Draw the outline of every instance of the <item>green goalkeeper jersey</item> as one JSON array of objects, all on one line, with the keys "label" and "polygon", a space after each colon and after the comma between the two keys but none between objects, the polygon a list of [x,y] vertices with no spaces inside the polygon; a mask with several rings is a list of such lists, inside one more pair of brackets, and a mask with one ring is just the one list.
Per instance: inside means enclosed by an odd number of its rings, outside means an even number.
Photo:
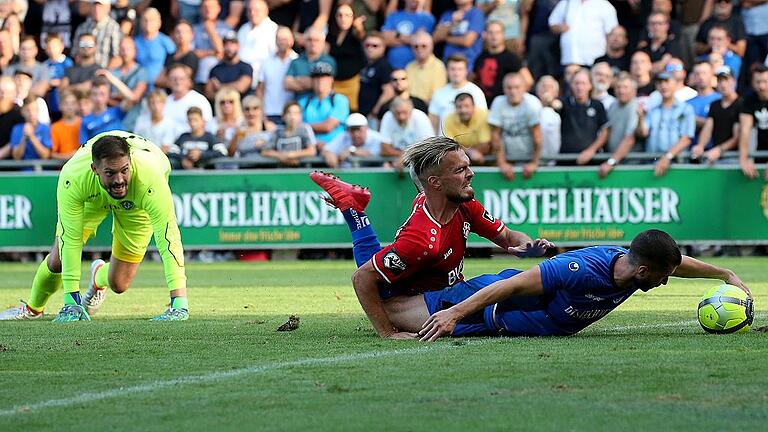
[{"label": "green goalkeeper jersey", "polygon": [[[171,168],[167,156],[153,143],[143,137],[125,131],[112,131],[93,137],[65,164],[59,177],[57,189],[57,208],[60,227],[59,244],[62,266],[62,281],[65,292],[78,290],[81,270],[81,257],[89,216],[95,210],[103,210],[102,215],[112,213],[115,220],[120,220],[120,212],[145,212],[147,217],[138,219],[145,221],[141,226],[119,226],[129,236],[133,233],[147,232],[149,224],[162,259],[166,281],[170,290],[186,288],[183,252],[172,196],[168,181]],[[99,178],[91,169],[91,148],[93,143],[105,134],[123,136],[130,145],[130,165],[131,175],[126,196],[118,200],[112,198],[99,182]]]}]

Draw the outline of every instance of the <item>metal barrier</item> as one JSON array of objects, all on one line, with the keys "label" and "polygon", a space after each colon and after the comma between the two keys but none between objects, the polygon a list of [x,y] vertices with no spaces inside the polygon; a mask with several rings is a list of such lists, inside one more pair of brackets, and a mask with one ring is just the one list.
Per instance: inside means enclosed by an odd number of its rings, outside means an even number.
[{"label": "metal barrier", "polygon": [[[235,167],[240,168],[276,168],[280,165],[276,159],[256,155],[241,158],[225,157],[212,159],[205,164],[207,168]],[[37,159],[39,160],[0,160],[0,170],[10,171],[30,168],[34,171],[57,170],[61,168],[66,161]],[[350,157],[348,161],[351,168],[380,166],[387,162],[394,162],[397,157]],[[624,161],[630,161],[634,163],[622,163],[621,166],[631,166],[640,161],[652,162],[663,156],[666,153],[656,153],[635,152],[626,154]],[[546,165],[552,162],[564,162],[575,163],[578,153],[571,154],[560,154],[550,157],[541,157],[540,165]],[[298,168],[317,168],[326,167],[324,158],[317,156],[300,159]],[[738,151],[730,151],[722,154],[720,160],[736,160],[740,157]],[[604,152],[596,154],[592,159],[593,162],[603,162],[612,157],[611,153]],[[675,161],[679,163],[690,163],[690,152],[682,152],[676,156]],[[756,151],[750,153],[750,157],[768,159],[768,151]],[[496,161],[495,156],[487,156],[485,165],[494,165]],[[508,159],[508,162],[527,162],[527,160],[513,159]]]}]

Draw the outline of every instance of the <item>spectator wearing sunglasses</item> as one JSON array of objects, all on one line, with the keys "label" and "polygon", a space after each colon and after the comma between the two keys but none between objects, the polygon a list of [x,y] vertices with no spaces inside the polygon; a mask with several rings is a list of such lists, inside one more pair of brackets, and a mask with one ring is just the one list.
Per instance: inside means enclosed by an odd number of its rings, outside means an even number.
[{"label": "spectator wearing sunglasses", "polygon": [[432,36],[425,32],[418,32],[411,40],[411,47],[414,53],[415,59],[407,65],[406,70],[412,89],[411,94],[423,100],[428,103],[431,101],[433,94],[447,83],[447,74],[445,64],[433,54],[434,46]]}]

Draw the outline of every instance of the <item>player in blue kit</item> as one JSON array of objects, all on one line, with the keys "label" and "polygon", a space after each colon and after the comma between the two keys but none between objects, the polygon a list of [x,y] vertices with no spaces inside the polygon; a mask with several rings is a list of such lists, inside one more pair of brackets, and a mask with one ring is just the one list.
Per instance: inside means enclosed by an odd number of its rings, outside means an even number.
[{"label": "player in blue kit", "polygon": [[432,341],[443,335],[461,336],[474,335],[549,336],[574,334],[608,314],[638,290],[646,291],[667,283],[669,276],[718,279],[742,289],[749,294],[749,290],[733,271],[708,264],[680,254],[677,244],[667,233],[659,230],[648,230],[636,235],[628,249],[612,246],[598,246],[576,250],[558,255],[526,271],[506,270],[496,275],[483,275],[457,284],[449,288],[389,303],[388,314],[397,327],[411,331],[419,331],[422,340]]}]

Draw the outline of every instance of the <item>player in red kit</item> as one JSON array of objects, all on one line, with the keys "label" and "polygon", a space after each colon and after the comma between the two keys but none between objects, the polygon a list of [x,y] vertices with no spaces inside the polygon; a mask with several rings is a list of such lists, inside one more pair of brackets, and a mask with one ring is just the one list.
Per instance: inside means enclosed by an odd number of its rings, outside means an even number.
[{"label": "player in red kit", "polygon": [[463,280],[463,261],[469,232],[476,232],[516,256],[534,257],[543,255],[552,244],[544,239],[533,240],[524,233],[507,229],[501,221],[495,218],[475,199],[471,183],[474,174],[469,165],[469,160],[460,145],[452,139],[439,136],[425,139],[409,147],[404,154],[404,162],[409,167],[423,190],[414,200],[412,213],[398,232],[393,243],[382,249],[364,211],[370,199],[369,190],[348,184],[329,174],[314,172],[310,177],[331,195],[327,201],[342,211],[352,234],[354,256],[359,267],[353,276],[353,285],[361,305],[380,336],[390,338],[414,338],[415,334],[401,331],[393,325],[385,310],[385,303],[394,296],[413,295],[442,289]]}]

